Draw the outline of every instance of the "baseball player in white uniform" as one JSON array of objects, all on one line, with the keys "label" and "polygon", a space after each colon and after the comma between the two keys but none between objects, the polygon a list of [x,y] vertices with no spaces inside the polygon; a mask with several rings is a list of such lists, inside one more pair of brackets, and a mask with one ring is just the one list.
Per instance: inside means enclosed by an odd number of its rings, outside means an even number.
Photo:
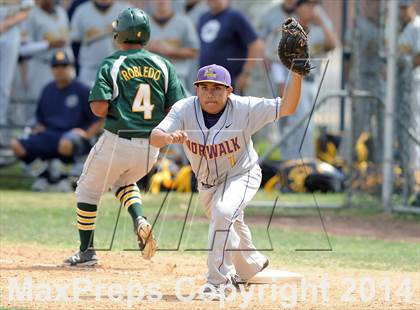
[{"label": "baseball player in white uniform", "polygon": [[151,19],[151,30],[153,34],[153,38],[148,44],[147,49],[152,52],[156,53],[169,59],[174,65],[178,76],[183,83],[183,87],[190,86],[193,80],[191,77],[191,71],[195,71],[197,67],[193,67],[194,63],[193,61],[197,58],[200,42],[193,24],[185,15],[175,13],[171,7],[172,1],[164,0],[154,0],[154,12]]},{"label": "baseball player in white uniform", "polygon": [[300,75],[293,73],[287,94],[282,98],[271,99],[236,96],[232,92],[230,73],[223,67],[214,64],[200,68],[195,83],[197,95],[186,98],[177,102],[162,122],[152,131],[151,144],[156,147],[162,147],[168,144],[182,144],[187,157],[198,180],[199,199],[210,221],[208,240],[208,285],[216,287],[226,284],[237,284],[239,279],[245,281],[249,279],[268,265],[268,259],[256,250],[252,242],[250,230],[244,222],[244,209],[258,190],[261,180],[261,170],[257,162],[258,157],[253,145],[251,136],[265,125],[282,117],[293,114],[297,107],[300,96],[302,79]]},{"label": "baseball player in white uniform", "polygon": [[[411,73],[411,104],[409,108],[412,112],[411,118],[408,125],[413,131],[416,137],[420,137],[420,17],[416,12],[416,8],[413,1],[409,0],[400,0],[399,4],[400,8],[400,19],[404,26],[398,38],[398,43],[401,56],[406,58],[406,64],[411,65]],[[404,146],[409,148],[409,160],[411,168],[418,175],[420,175],[420,146],[413,142],[412,145]],[[419,176],[417,176],[417,181],[415,182],[415,191],[417,195],[420,195],[420,186],[418,183]]]},{"label": "baseball player in white uniform", "polygon": [[23,39],[26,45],[37,45],[41,47],[36,52],[28,53],[33,55],[28,62],[28,71],[26,79],[28,81],[28,99],[34,100],[38,99],[44,86],[53,80],[53,76],[51,70],[50,61],[55,52],[59,50],[64,50],[68,55],[72,55],[72,51],[70,45],[70,27],[68,17],[64,8],[49,0],[37,1],[37,6],[34,7],[29,16],[23,25]]},{"label": "baseball player in white uniform", "polygon": [[121,11],[129,7],[128,3],[124,1],[106,0],[91,0],[82,4],[76,9],[71,21],[71,36],[72,40],[81,43],[80,51],[78,56],[80,68],[79,76],[79,80],[91,88],[95,81],[97,69],[104,58],[111,54],[117,50],[112,37],[112,23]]},{"label": "baseball player in white uniform", "polygon": [[[0,7],[0,126],[6,126],[7,124],[8,110],[10,101],[10,97],[15,68],[16,67],[19,53],[19,48],[21,39],[20,34],[20,25],[28,17],[30,10],[34,4],[33,0],[2,0]],[[8,145],[9,141],[9,136],[0,131],[0,145]]]},{"label": "baseball player in white uniform", "polygon": [[[323,9],[318,3],[318,0],[296,0],[294,13],[302,26],[307,30],[308,36],[309,53],[313,59],[321,59],[326,57],[326,53],[333,50],[337,43],[332,23]],[[297,124],[308,114],[312,107],[315,97],[321,74],[322,61],[313,61],[315,68],[309,75],[305,76],[303,82],[301,102],[298,109],[295,114],[281,121],[280,125],[282,133],[289,130]],[[299,150],[300,144],[295,141],[301,141],[305,133],[305,126],[300,126],[295,132],[293,139],[288,139],[281,144],[282,160],[289,160],[299,158]],[[315,158],[315,150],[313,138],[314,132],[314,124],[310,123],[306,131],[306,136],[301,151],[302,157]],[[273,82],[278,85],[284,85],[287,81],[288,71],[280,62],[273,62],[271,66]],[[278,42],[281,36],[281,32],[278,32],[271,42]],[[279,91],[282,96],[282,86]],[[284,130],[285,127],[289,129]]]}]

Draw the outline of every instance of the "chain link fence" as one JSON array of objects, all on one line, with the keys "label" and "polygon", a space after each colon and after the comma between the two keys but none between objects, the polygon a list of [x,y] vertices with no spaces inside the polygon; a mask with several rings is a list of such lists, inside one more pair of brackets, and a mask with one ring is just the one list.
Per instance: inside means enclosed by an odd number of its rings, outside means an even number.
[{"label": "chain link fence", "polygon": [[[316,123],[315,145],[319,146],[320,139],[325,138],[325,130],[328,137],[339,137],[340,143],[334,145],[333,138],[327,143],[328,147],[324,151],[317,149],[316,155],[318,159],[329,162],[346,176],[342,187],[347,196],[342,206],[354,206],[353,197],[367,194],[381,204],[384,189],[391,198],[391,211],[420,212],[420,169],[419,119],[420,114],[418,94],[420,83],[416,80],[411,63],[411,59],[396,51],[389,51],[388,33],[390,25],[387,13],[391,8],[390,1],[380,0],[361,0],[348,2],[348,12],[352,13],[343,42],[343,79],[345,79],[345,89],[334,91],[329,90],[320,97],[316,104],[312,122]],[[394,129],[392,135],[385,137],[385,107],[387,95],[387,68],[389,57],[395,52],[396,59],[395,78],[396,78],[394,108],[392,115]],[[287,140],[298,143],[294,134],[307,124],[310,117],[310,112],[297,125],[285,134],[261,156],[261,162],[267,161],[271,153],[280,147]],[[385,139],[392,139],[392,166],[391,187],[384,187],[384,169]],[[340,101],[344,110],[340,112],[337,107]],[[401,26],[398,22],[397,32],[400,36]],[[300,165],[305,165],[303,160]]]}]

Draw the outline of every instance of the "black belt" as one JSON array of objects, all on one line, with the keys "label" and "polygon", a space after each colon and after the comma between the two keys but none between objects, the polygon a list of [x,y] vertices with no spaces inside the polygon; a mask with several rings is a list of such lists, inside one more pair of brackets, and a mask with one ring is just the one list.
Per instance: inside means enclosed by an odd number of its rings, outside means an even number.
[{"label": "black belt", "polygon": [[134,136],[134,137],[129,134],[136,134],[133,132],[123,131],[119,133],[116,133],[110,130],[105,128],[104,131],[113,135],[117,136],[118,138],[122,138],[127,140],[138,139],[144,139],[149,140],[149,136]]},{"label": "black belt", "polygon": [[120,138],[122,138],[127,140],[136,139],[148,139],[148,137],[134,137],[122,135],[116,135]]},{"label": "black belt", "polygon": [[135,137],[120,136],[117,137],[122,138],[128,140],[130,140]]}]

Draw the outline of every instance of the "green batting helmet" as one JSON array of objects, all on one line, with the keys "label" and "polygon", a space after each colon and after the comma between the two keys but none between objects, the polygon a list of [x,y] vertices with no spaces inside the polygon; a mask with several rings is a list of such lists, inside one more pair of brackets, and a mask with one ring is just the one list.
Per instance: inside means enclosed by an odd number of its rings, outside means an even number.
[{"label": "green batting helmet", "polygon": [[121,43],[125,43],[140,44],[145,45],[149,41],[150,35],[150,23],[148,15],[142,10],[137,8],[127,8],[120,13],[117,19],[112,24],[113,28],[113,32],[114,38],[117,42]]}]

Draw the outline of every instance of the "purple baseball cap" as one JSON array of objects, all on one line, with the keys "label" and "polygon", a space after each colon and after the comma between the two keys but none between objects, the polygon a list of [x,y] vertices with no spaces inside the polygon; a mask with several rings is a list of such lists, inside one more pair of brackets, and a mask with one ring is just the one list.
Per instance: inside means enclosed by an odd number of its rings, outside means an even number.
[{"label": "purple baseball cap", "polygon": [[197,74],[197,78],[195,82],[194,81],[194,85],[196,85],[203,82],[208,82],[220,84],[230,87],[231,85],[231,79],[230,74],[227,69],[219,65],[213,64],[211,65],[205,66],[199,69]]}]

